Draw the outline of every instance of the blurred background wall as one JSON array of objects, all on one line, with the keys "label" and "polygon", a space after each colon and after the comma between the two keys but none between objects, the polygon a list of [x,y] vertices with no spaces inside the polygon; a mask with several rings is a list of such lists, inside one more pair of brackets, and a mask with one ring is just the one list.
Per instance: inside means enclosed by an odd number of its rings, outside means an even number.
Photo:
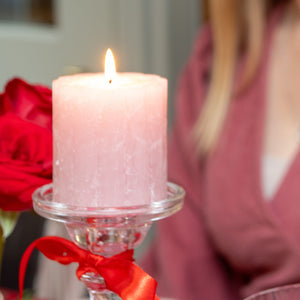
[{"label": "blurred background wall", "polygon": [[[103,70],[105,52],[109,46],[114,52],[118,71],[132,71],[158,74],[167,77],[169,81],[169,124],[172,119],[175,87],[178,76],[191,50],[192,44],[200,22],[201,9],[200,0],[0,0],[0,92],[8,80],[14,77],[21,77],[32,83],[41,83],[50,86],[53,79],[61,75],[79,72],[98,72]],[[41,234],[42,228],[40,217],[28,213],[22,215],[15,231],[10,237],[6,246],[5,260],[2,266],[2,278],[1,285],[17,289],[17,278],[19,262],[16,258],[20,258],[26,247],[28,241],[19,238],[27,235],[28,239],[34,239]],[[146,247],[151,239],[151,234],[142,246],[139,253]],[[27,272],[27,279],[32,281],[35,268],[31,268],[31,278]]]},{"label": "blurred background wall", "polygon": [[169,78],[169,111],[171,120],[175,84],[179,73],[190,51],[192,43],[199,25],[201,7],[199,0],[57,0],[0,0],[0,83],[1,89],[6,81],[15,76],[22,77],[29,82],[50,85],[53,79],[63,74],[86,71],[94,72],[103,71],[104,55],[106,50],[109,46],[114,51],[118,71],[133,71],[158,74]]}]

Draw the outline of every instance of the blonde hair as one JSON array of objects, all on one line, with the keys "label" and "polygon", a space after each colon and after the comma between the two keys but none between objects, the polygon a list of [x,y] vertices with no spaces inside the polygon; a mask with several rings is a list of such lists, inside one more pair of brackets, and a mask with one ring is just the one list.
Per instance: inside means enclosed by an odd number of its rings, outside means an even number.
[{"label": "blonde hair", "polygon": [[259,63],[262,46],[267,12],[279,1],[275,0],[209,0],[205,3],[208,10],[208,17],[211,25],[213,37],[213,47],[214,51],[213,56],[212,73],[206,101],[204,102],[202,111],[195,125],[194,132],[197,144],[198,152],[202,155],[208,155],[213,151],[223,125],[233,92],[237,92],[237,90],[233,91],[233,81],[237,57],[239,52],[242,47],[247,57],[246,65],[242,80],[238,90],[239,91],[246,87],[253,77]]}]

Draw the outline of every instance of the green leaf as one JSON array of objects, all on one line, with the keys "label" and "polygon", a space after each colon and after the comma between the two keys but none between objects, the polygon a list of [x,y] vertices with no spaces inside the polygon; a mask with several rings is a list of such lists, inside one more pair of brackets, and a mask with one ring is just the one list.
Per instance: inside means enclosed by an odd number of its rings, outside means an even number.
[{"label": "green leaf", "polygon": [[2,231],[2,237],[5,239],[11,234],[14,229],[17,222],[18,216],[19,216],[19,212],[13,212],[0,210],[0,223]]},{"label": "green leaf", "polygon": [[23,295],[23,300],[31,300],[33,296],[33,291],[26,289],[28,290],[24,290]]}]

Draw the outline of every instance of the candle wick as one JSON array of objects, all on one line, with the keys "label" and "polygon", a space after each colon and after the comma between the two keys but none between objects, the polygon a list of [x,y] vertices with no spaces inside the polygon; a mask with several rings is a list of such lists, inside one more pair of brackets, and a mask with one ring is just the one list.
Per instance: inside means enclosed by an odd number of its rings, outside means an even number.
[{"label": "candle wick", "polygon": [[109,82],[110,85],[112,83],[112,79],[110,79]]}]

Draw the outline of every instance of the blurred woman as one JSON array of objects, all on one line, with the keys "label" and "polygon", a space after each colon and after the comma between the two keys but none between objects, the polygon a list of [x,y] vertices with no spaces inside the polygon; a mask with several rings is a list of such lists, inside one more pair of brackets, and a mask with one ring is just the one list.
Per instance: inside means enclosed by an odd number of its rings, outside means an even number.
[{"label": "blurred woman", "polygon": [[230,300],[241,299],[257,291],[276,286],[300,281],[300,154],[299,150],[300,128],[300,1],[258,0],[209,0],[207,4],[208,12],[208,22],[201,30],[189,60],[182,74],[177,93],[176,119],[169,146],[169,180],[185,187],[187,195],[182,211],[158,224],[157,238],[144,266],[158,281],[160,295],[176,297],[181,300]]}]

